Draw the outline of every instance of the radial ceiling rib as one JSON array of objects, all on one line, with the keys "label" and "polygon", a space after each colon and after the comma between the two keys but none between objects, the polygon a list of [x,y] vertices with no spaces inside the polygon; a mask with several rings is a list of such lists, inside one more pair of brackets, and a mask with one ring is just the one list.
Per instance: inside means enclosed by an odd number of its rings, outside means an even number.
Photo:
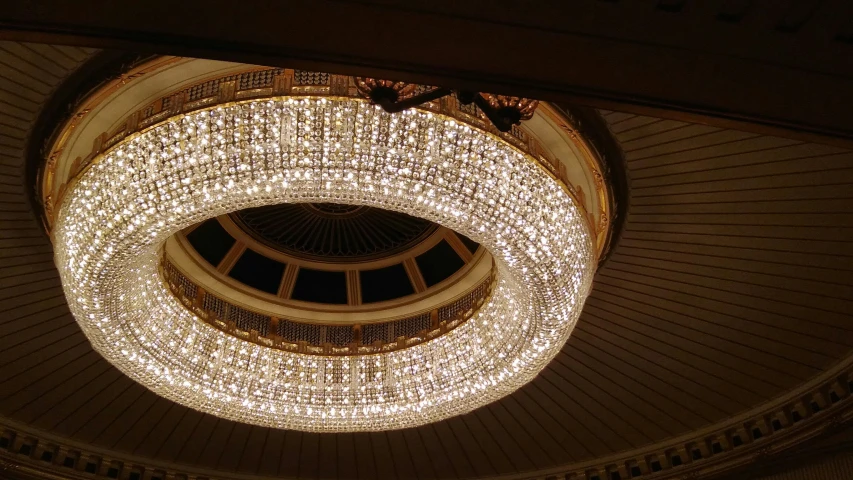
[{"label": "radial ceiling rib", "polygon": [[[658,261],[644,262],[642,257],[632,257],[640,261],[630,262],[623,260],[631,257],[624,256],[612,263],[622,266],[621,272],[633,272],[650,268],[657,270],[658,277],[686,283],[688,278],[697,281],[716,281],[720,286],[743,285],[758,298],[796,304],[808,301],[822,301],[824,305],[832,308],[822,308],[822,310],[831,313],[842,313],[849,310],[849,299],[853,293],[849,287],[825,282],[814,282],[790,274],[782,275],[764,275],[758,272],[734,267],[703,266],[676,261],[669,262],[669,268],[661,267]],[[786,301],[780,299],[790,299]]]},{"label": "radial ceiling rib", "polygon": [[[675,304],[682,307],[681,311],[690,311],[689,316],[706,313],[714,317],[716,321],[716,316],[735,317],[745,322],[763,325],[771,325],[760,315],[737,315],[737,303],[729,301],[725,294],[720,300],[713,300],[707,296],[688,294],[665,286],[651,285],[638,285],[625,278],[629,275],[615,275],[601,276],[601,282],[615,289],[625,290],[627,296],[646,296],[675,303],[668,303],[664,310],[671,310]],[[825,334],[820,336],[833,342],[833,336],[850,330],[843,325],[827,324],[808,319],[797,319],[791,316],[777,315],[771,312],[765,312],[777,319],[781,318],[788,319],[779,326],[784,330],[790,324],[789,331],[798,333],[797,327],[800,321],[812,323],[819,327],[825,325],[832,328],[824,330]],[[742,311],[757,311],[749,305]],[[805,333],[805,335],[816,336],[821,330],[815,332]],[[698,297],[700,303],[692,303],[693,297]],[[778,335],[760,335],[773,338]]]},{"label": "radial ceiling rib", "polygon": [[[590,313],[595,315],[623,337],[653,350],[657,349],[659,354],[668,356],[679,362],[690,362],[695,365],[702,365],[704,372],[717,379],[725,381],[734,386],[756,393],[756,389],[760,387],[766,388],[769,384],[773,387],[781,387],[764,378],[769,375],[756,375],[750,372],[729,370],[745,360],[741,358],[727,358],[718,364],[712,360],[715,353],[725,353],[724,349],[713,346],[700,340],[692,339],[682,335],[675,335],[660,331],[655,326],[635,321],[624,314],[633,312],[628,309],[621,312],[602,308],[590,309]],[[667,355],[660,351],[662,343],[668,344],[678,342],[681,347]],[[730,353],[729,357],[735,357]]]},{"label": "radial ceiling rib", "polygon": [[[665,336],[673,334],[687,338],[698,338],[700,343],[717,344],[723,343],[727,348],[737,344],[743,347],[742,353],[752,355],[756,350],[765,355],[752,361],[763,359],[765,363],[759,362],[763,367],[776,368],[776,362],[783,361],[782,366],[786,368],[800,365],[810,369],[810,374],[814,374],[821,369],[813,365],[827,361],[831,356],[817,350],[809,350],[800,344],[789,343],[782,335],[778,335],[778,339],[771,339],[759,334],[752,333],[747,329],[739,328],[720,322],[712,322],[694,315],[690,305],[683,305],[685,312],[669,310],[659,304],[659,297],[648,295],[638,295],[636,299],[628,295],[621,297],[608,295],[610,303],[589,303],[593,307],[611,314],[621,315],[642,325],[646,325]],[[661,309],[661,316],[654,318],[640,312],[638,308],[651,306]],[[680,323],[685,317],[694,321],[687,325]],[[803,363],[804,358],[813,358],[814,364]],[[725,350],[736,357],[739,349]]]},{"label": "radial ceiling rib", "polygon": [[[545,381],[534,382],[522,391],[540,408],[549,413],[550,417],[566,426],[566,432],[561,443],[569,453],[577,451],[584,456],[593,456],[614,450],[622,450],[635,446],[639,433],[628,421],[627,426],[631,427],[625,436],[615,443],[608,439],[608,435],[616,432],[608,421],[618,417],[618,413],[609,411],[587,392],[577,387],[570,378],[560,377],[559,387],[555,386],[554,379],[545,379],[543,371],[542,377]],[[589,420],[582,423],[577,419],[589,416]],[[573,400],[566,403],[567,397]]]},{"label": "radial ceiling rib", "polygon": [[[642,263],[647,262],[655,262],[669,257],[675,266],[686,268],[691,265],[698,265],[702,267],[715,269],[726,272],[737,272],[752,275],[770,282],[783,282],[787,280],[801,281],[801,285],[809,286],[810,290],[821,292],[823,287],[828,287],[832,290],[842,292],[841,298],[850,298],[842,296],[849,287],[842,282],[828,279],[826,270],[844,270],[825,267],[756,259],[745,253],[738,258],[738,252],[732,252],[730,257],[715,252],[711,254],[710,249],[695,249],[691,251],[682,247],[677,247],[669,251],[658,248],[638,248],[623,246],[618,258]],[[792,274],[789,267],[796,267],[800,269],[796,274]],[[738,262],[724,262],[728,259],[736,259]]]},{"label": "radial ceiling rib", "polygon": [[[574,383],[590,392],[592,396],[604,398],[604,404],[614,412],[625,411],[625,408],[634,409],[637,416],[618,417],[633,425],[646,438],[648,442],[661,435],[674,435],[679,431],[689,428],[678,416],[671,414],[668,409],[662,408],[660,404],[651,402],[646,398],[636,392],[638,384],[629,380],[625,381],[621,378],[605,377],[585,363],[588,359],[577,356],[566,357],[562,355],[557,357],[545,373],[553,373],[567,381],[574,377]],[[556,388],[561,389],[559,380],[551,380],[543,373],[543,378]]]},{"label": "radial ceiling rib", "polygon": [[102,365],[92,364],[78,374],[69,375],[69,381],[73,381],[74,387],[67,387],[59,386],[64,392],[60,394],[52,390],[49,395],[53,397],[54,405],[48,408],[39,410],[32,409],[28,412],[24,410],[15,413],[16,417],[23,418],[30,416],[28,421],[42,428],[55,431],[57,425],[78,411],[85,403],[79,402],[79,398],[88,398],[115,384],[121,375],[113,369],[105,369]]},{"label": "radial ceiling rib", "polygon": [[[581,339],[576,342],[576,347],[570,352],[564,352],[564,359],[559,361],[564,365],[582,365],[598,378],[597,384],[606,384],[604,377],[628,387],[649,404],[663,406],[667,412],[679,418],[678,422],[693,429],[724,413],[716,405],[708,402],[701,397],[686,391],[681,387],[667,382],[655,372],[650,372],[633,365],[629,361],[610,355],[606,349],[600,349],[594,338],[589,341]],[[669,427],[678,428],[674,421]],[[611,395],[619,390],[615,389],[608,393]],[[630,409],[625,411],[634,413]]]},{"label": "radial ceiling rib", "polygon": [[[136,384],[117,372],[117,379],[106,388],[98,392],[96,396],[90,395],[76,407],[73,414],[69,414],[55,425],[51,429],[59,434],[84,439],[87,432],[86,427],[91,425],[89,421],[97,416],[109,417],[109,407],[120,404],[120,399],[134,391]],[[96,428],[104,428],[103,424]]]},{"label": "radial ceiling rib", "polygon": [[667,356],[661,356],[659,351],[642,344],[633,338],[625,338],[608,325],[600,325],[592,324],[580,329],[578,338],[598,348],[617,352],[620,358],[637,364],[645,374],[652,376],[662,383],[690,395],[697,406],[714,404],[718,405],[728,400],[744,407],[755,401],[755,395],[750,398],[744,398],[744,391],[733,391],[734,384],[710,375],[696,376],[702,370],[688,360],[680,361]]},{"label": "radial ceiling rib", "polygon": [[[729,312],[742,310],[772,315],[792,321],[792,325],[802,322],[812,322],[809,315],[809,311],[798,304],[791,302],[778,302],[754,295],[740,294],[734,291],[690,283],[682,285],[671,280],[646,274],[634,275],[613,269],[611,274],[601,274],[602,280],[620,288],[634,288],[649,292],[660,292],[662,297],[672,300],[688,302],[697,301],[697,306],[708,305],[726,305],[716,313],[726,314]],[[849,332],[850,328],[845,327],[842,320],[843,315],[828,311],[824,309],[817,309],[823,311],[824,315],[816,317],[825,321],[815,321],[815,323],[824,324]]]}]

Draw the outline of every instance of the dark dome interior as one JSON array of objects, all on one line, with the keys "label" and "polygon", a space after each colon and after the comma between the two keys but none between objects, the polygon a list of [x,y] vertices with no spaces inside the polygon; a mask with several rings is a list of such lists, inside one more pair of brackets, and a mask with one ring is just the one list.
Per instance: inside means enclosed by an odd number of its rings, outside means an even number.
[{"label": "dark dome interior", "polygon": [[395,254],[424,239],[439,227],[434,223],[404,214],[376,208],[328,203],[305,203],[301,204],[285,204],[242,210],[231,215],[251,235],[272,248],[299,256],[338,263],[363,261]]},{"label": "dark dome interior", "polygon": [[[229,215],[236,226],[250,238],[286,256],[312,263],[298,267],[294,284],[287,297],[294,300],[333,305],[344,305],[353,300],[348,298],[346,270],[358,271],[361,297],[356,304],[388,301],[412,295],[420,289],[410,279],[403,265],[408,250],[412,250],[441,228],[434,223],[404,214],[377,208],[326,203],[300,204],[285,204],[242,210]],[[288,262],[265,254],[249,244],[223,273],[250,288],[274,295],[283,295],[280,288]],[[480,246],[476,242],[460,234],[454,233],[464,247],[461,255],[445,239],[411,254],[427,288],[437,285],[463,268]],[[218,268],[238,241],[217,219],[210,219],[190,229],[186,235],[187,241],[213,270]],[[388,265],[372,266],[370,262],[399,256]]]}]

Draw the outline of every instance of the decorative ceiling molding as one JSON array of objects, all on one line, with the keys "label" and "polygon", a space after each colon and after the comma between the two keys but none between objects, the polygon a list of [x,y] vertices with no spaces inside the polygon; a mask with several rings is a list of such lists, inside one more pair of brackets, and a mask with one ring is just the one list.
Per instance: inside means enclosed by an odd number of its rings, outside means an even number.
[{"label": "decorative ceiling molding", "polygon": [[[614,474],[623,479],[640,477],[657,480],[682,479],[712,479],[755,462],[775,458],[811,439],[853,426],[853,355],[815,379],[778,399],[723,423],[642,449],[573,466],[569,469],[561,468],[494,477],[502,480],[543,479],[590,480],[616,478]],[[29,475],[46,475],[57,478],[88,478],[92,475],[120,480],[184,478],[191,480],[259,480],[266,477],[223,472],[154,461],[150,459],[96,448],[33,429],[6,418],[0,418],[0,441],[6,446],[0,449],[0,465],[13,478],[25,478]]]}]

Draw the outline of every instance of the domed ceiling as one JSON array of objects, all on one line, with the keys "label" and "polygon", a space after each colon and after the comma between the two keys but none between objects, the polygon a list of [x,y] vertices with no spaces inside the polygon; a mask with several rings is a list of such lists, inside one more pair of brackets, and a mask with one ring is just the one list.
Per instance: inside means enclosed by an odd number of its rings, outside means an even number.
[{"label": "domed ceiling", "polygon": [[[165,478],[166,473],[225,478],[521,478],[572,475],[590,480],[676,472],[701,466],[807,428],[829,412],[850,410],[853,285],[851,251],[853,152],[840,148],[708,126],[607,111],[600,112],[624,153],[630,182],[630,208],[621,238],[598,273],[576,329],[558,356],[536,379],[508,397],[462,416],[417,428],[371,433],[319,434],[252,426],[201,413],[161,398],[124,376],[94,351],[69,312],[54,264],[51,244],[32,209],[25,172],[30,153],[29,136],[51,95],[99,52],[71,47],[0,42],[0,102],[0,262],[0,429],[3,433],[2,455],[38,457],[51,450],[47,462],[76,471],[121,478]],[[333,243],[306,244],[280,234],[264,220],[270,215],[300,216],[304,207],[244,212],[239,219],[260,238],[294,249],[336,249]],[[404,246],[423,236],[425,227],[400,219],[400,237],[386,241]],[[366,211],[319,207],[323,215],[372,215]],[[370,254],[368,247],[340,254]]]},{"label": "domed ceiling", "polygon": [[[319,258],[348,261],[368,259],[373,256],[392,254],[423,238],[437,227],[432,222],[402,214],[369,207],[326,203],[311,204],[286,204],[245,210],[231,215],[254,237],[276,249]],[[292,225],[302,225],[304,229],[288,228]]]}]

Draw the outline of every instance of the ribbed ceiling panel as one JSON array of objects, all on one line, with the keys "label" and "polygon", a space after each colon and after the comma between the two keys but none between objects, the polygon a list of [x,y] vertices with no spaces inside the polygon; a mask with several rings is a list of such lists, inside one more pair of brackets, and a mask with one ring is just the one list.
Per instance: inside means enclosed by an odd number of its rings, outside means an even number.
[{"label": "ribbed ceiling panel", "polygon": [[795,387],[848,354],[853,344],[853,328],[848,321],[852,298],[853,154],[840,149],[700,125],[608,112],[603,113],[626,153],[631,181],[631,207],[623,237],[597,279],[574,335],[552,364],[534,381],[510,397],[464,416],[416,429],[368,434],[317,435],[236,424],[184,408],[154,395],[120,374],[93,351],[67,311],[48,242],[28,206],[23,181],[23,152],[30,127],[54,87],[93,52],[76,48],[0,42],[0,380],[0,415],[87,444],[155,460],[230,472],[283,477],[326,478],[445,478],[484,477],[528,471],[584,461],[660,441],[727,418]]}]

